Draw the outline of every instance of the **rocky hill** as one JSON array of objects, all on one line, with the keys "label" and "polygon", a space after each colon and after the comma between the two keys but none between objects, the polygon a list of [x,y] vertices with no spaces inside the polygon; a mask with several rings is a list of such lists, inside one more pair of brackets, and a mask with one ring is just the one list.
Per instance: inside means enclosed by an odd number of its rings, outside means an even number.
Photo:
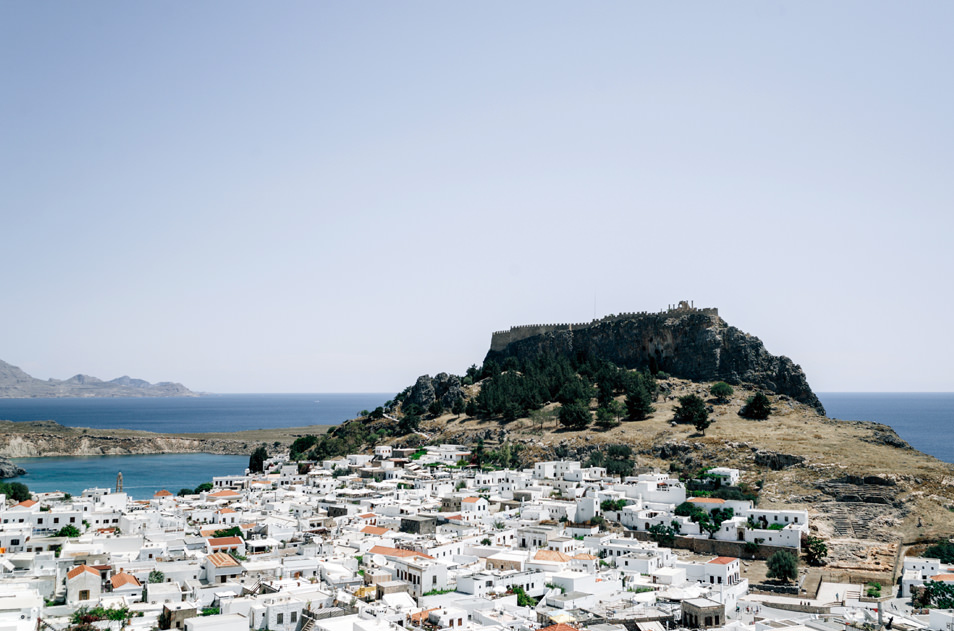
[{"label": "rocky hill", "polygon": [[590,356],[612,362],[621,367],[665,372],[676,377],[698,381],[724,381],[731,384],[750,383],[809,405],[824,415],[823,406],[811,389],[801,368],[787,357],[771,355],[758,338],[729,325],[719,317],[716,309],[697,309],[685,303],[658,313],[640,313],[611,316],[585,324],[517,327],[496,334],[486,358],[502,365],[508,357],[527,359],[546,353],[567,356]]},{"label": "rocky hill", "polygon": [[153,384],[143,380],[124,376],[108,381],[104,381],[95,377],[79,374],[65,380],[50,379],[45,381],[33,377],[17,367],[0,360],[0,398],[50,398],[73,397],[177,397],[198,395],[179,383],[165,382]]},{"label": "rocky hill", "polygon": [[[651,414],[641,421],[624,420],[614,427],[590,426],[582,430],[566,429],[558,420],[559,404],[553,403],[527,417],[510,422],[452,414],[423,419],[418,433],[388,440],[394,444],[452,443],[475,446],[479,440],[488,460],[504,452],[512,455],[511,465],[525,467],[542,460],[575,459],[585,463],[602,462],[623,445],[632,451],[628,459],[633,471],[658,470],[689,477],[707,467],[728,466],[742,470],[744,488],[757,494],[758,506],[809,510],[813,534],[822,537],[831,549],[827,571],[888,581],[899,556],[910,545],[954,537],[954,466],[913,449],[888,426],[872,422],[832,420],[787,395],[770,394],[772,414],[762,422],[739,417],[738,410],[757,389],[748,385],[736,386],[733,396],[721,403],[708,394],[711,384],[667,377],[659,382],[661,390]],[[679,396],[694,394],[706,398],[713,424],[702,435],[691,425],[672,422]],[[468,400],[478,394],[481,383],[462,387]],[[387,418],[367,426],[371,432],[388,425]]]}]

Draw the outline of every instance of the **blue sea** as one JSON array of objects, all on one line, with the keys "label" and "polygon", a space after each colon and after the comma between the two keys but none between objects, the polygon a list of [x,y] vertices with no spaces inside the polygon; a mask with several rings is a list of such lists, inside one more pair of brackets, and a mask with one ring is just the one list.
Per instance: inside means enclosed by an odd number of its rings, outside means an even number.
[{"label": "blue sea", "polygon": [[96,428],[118,428],[175,433],[210,432],[231,432],[247,430],[316,425],[336,425],[355,416],[362,410],[372,410],[394,397],[392,393],[320,393],[316,394],[228,394],[173,398],[70,398],[48,399],[0,399],[0,420],[24,421],[53,420],[64,426]]},{"label": "blue sea", "polygon": [[824,406],[829,417],[844,420],[861,420],[878,422],[892,427],[902,439],[918,450],[950,463],[954,463],[954,411],[954,393],[816,393]]}]

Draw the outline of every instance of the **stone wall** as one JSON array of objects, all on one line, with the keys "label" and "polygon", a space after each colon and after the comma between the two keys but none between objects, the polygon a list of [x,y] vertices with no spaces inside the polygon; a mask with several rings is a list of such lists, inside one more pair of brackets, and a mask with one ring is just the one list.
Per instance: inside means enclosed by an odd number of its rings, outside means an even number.
[{"label": "stone wall", "polygon": [[[671,547],[690,550],[696,554],[705,555],[736,557],[742,559],[753,559],[764,560],[769,558],[774,553],[780,550],[792,552],[791,548],[761,544],[755,552],[746,552],[744,548],[745,542],[727,541],[678,536]],[[643,541],[653,541],[649,533],[640,531],[627,531],[627,535]]]},{"label": "stone wall", "polygon": [[[511,343],[531,337],[561,331],[570,331],[584,329],[599,324],[634,319],[650,315],[657,315],[644,312],[628,312],[617,314],[611,314],[589,322],[577,323],[539,324],[513,326],[508,330],[497,331],[492,334],[490,351],[502,351]],[[669,305],[666,310],[662,310],[657,314],[665,314],[680,315],[692,313],[699,313],[712,317],[718,317],[718,308],[696,308],[686,301],[682,301],[677,305]]]}]

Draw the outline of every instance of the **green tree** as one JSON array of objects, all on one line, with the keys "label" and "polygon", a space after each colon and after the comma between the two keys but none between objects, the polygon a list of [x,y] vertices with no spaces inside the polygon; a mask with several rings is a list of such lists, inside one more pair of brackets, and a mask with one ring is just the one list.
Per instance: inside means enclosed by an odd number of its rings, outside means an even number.
[{"label": "green tree", "polygon": [[419,415],[415,414],[409,414],[402,417],[398,424],[398,432],[402,435],[410,434],[418,430],[421,420]]},{"label": "green tree", "polygon": [[824,560],[828,554],[828,550],[827,546],[821,538],[816,537],[809,535],[806,542],[805,551],[808,563],[813,566],[819,566],[824,564]]},{"label": "green tree", "polygon": [[576,401],[563,404],[559,413],[559,419],[561,423],[565,427],[578,430],[586,427],[589,423],[591,419],[587,403],[583,401]]},{"label": "green tree", "polygon": [[721,381],[714,384],[710,387],[710,394],[714,396],[719,403],[726,403],[734,392],[734,388],[727,383]]},{"label": "green tree", "polygon": [[192,495],[195,491],[192,489],[187,488],[183,488],[178,491],[177,496],[179,497],[183,497],[188,495]]},{"label": "green tree", "polygon": [[442,415],[444,410],[444,407],[440,399],[435,399],[428,407],[428,411],[432,417],[438,417]]},{"label": "green tree", "polygon": [[626,411],[625,405],[621,402],[614,399],[609,403],[608,408],[611,413],[615,419],[616,424],[619,424],[623,415]]},{"label": "green tree", "polygon": [[227,529],[214,530],[213,537],[219,538],[226,537],[236,537],[244,538],[243,532],[239,526],[235,526]]},{"label": "green tree", "polygon": [[656,410],[652,404],[652,397],[646,388],[642,384],[638,384],[625,398],[625,404],[629,418],[635,420],[641,420]]},{"label": "green tree", "polygon": [[786,550],[779,550],[770,556],[766,563],[768,570],[766,576],[769,578],[775,578],[784,582],[789,582],[795,580],[798,575],[798,558]]},{"label": "green tree", "polygon": [[612,410],[607,406],[602,406],[597,408],[596,413],[596,423],[600,426],[606,428],[614,427],[618,423]]},{"label": "green tree", "polygon": [[483,438],[479,437],[475,445],[473,452],[474,459],[475,463],[478,467],[482,466],[484,460],[485,452],[485,447]]},{"label": "green tree", "polygon": [[299,460],[305,458],[307,453],[319,440],[317,436],[313,435],[304,435],[295,439],[289,448],[289,455],[292,460]]},{"label": "green tree", "polygon": [[255,449],[250,456],[249,465],[249,469],[251,473],[260,473],[264,472],[264,464],[268,457],[267,451],[265,445],[262,445]]},{"label": "green tree", "polygon": [[671,546],[675,540],[675,535],[679,533],[680,529],[680,524],[673,520],[669,526],[662,524],[654,524],[647,530],[651,538],[658,543],[664,546]]},{"label": "green tree", "polygon": [[163,583],[165,579],[164,573],[159,570],[152,570],[148,576],[148,583],[152,584],[156,584]]},{"label": "green tree", "polygon": [[745,418],[755,420],[764,420],[768,418],[772,411],[769,400],[765,394],[761,392],[757,392],[754,396],[748,398],[746,404],[739,410],[739,415]]},{"label": "green tree", "polygon": [[455,417],[459,418],[465,410],[465,404],[464,400],[459,398],[453,402],[451,410]]},{"label": "green tree", "polygon": [[0,494],[5,495],[8,499],[20,502],[29,500],[32,496],[27,486],[24,484],[17,482],[6,483],[0,482]]},{"label": "green tree", "polygon": [[937,558],[944,564],[954,564],[954,544],[948,541],[933,545],[927,548],[922,556],[926,558]]},{"label": "green tree", "polygon": [[696,429],[704,434],[707,427],[711,424],[711,420],[709,420],[705,402],[701,398],[693,394],[678,398],[679,403],[675,408],[675,413],[674,420],[683,423],[690,423],[694,425]]},{"label": "green tree", "polygon": [[927,582],[924,586],[916,591],[916,588],[912,588],[912,602],[917,605],[923,607],[933,606],[942,609],[950,609],[954,608],[954,585],[939,582],[931,580]]},{"label": "green tree", "polygon": [[81,533],[77,527],[71,524],[68,524],[63,527],[57,532],[55,536],[59,537],[63,537],[72,538],[79,537]]},{"label": "green tree", "polygon": [[214,488],[212,482],[205,482],[200,484],[196,487],[195,492],[197,494],[204,492],[209,492]]}]

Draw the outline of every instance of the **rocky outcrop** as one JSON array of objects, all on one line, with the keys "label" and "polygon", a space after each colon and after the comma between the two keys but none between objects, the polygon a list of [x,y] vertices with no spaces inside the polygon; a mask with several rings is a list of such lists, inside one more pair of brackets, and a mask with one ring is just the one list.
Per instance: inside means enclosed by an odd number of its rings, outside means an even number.
[{"label": "rocky outcrop", "polygon": [[573,357],[596,357],[626,368],[663,371],[677,377],[698,381],[724,381],[735,384],[746,382],[807,404],[824,414],[824,408],[809,386],[803,370],[789,358],[770,354],[758,338],[729,325],[717,315],[699,310],[638,314],[595,321],[591,325],[563,330],[548,331],[510,342],[501,349],[488,352],[486,359],[502,364],[508,357],[527,359],[548,353]]},{"label": "rocky outcrop", "polygon": [[10,478],[26,474],[25,470],[5,458],[0,457],[0,479],[5,478]]},{"label": "rocky outcrop", "polygon": [[108,381],[80,373],[66,380],[41,380],[31,376],[19,368],[0,360],[0,398],[48,398],[71,397],[174,397],[198,395],[179,383],[163,382],[152,384],[144,380],[124,376]]},{"label": "rocky outcrop", "polygon": [[444,408],[449,409],[459,400],[464,399],[464,394],[459,377],[442,372],[432,378],[428,375],[421,376],[410,389],[405,403],[415,404],[426,410],[435,400],[440,400]]},{"label": "rocky outcrop", "polygon": [[776,471],[800,464],[806,459],[802,456],[786,454],[765,450],[757,450],[754,455],[754,461],[756,465],[769,468]]}]

